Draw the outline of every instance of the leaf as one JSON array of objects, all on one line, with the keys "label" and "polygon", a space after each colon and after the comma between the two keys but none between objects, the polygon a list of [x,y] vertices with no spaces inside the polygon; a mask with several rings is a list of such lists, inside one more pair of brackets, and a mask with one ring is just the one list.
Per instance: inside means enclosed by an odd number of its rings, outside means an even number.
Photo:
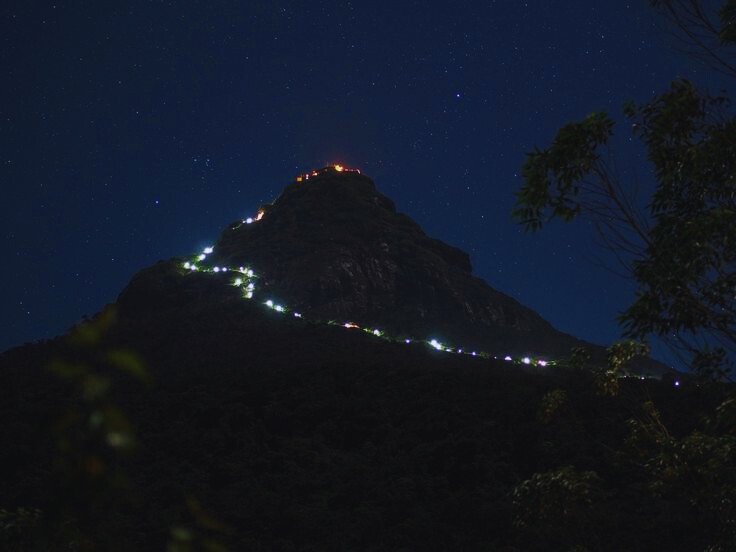
[{"label": "leaf", "polygon": [[150,383],[151,377],[140,358],[134,353],[125,349],[114,349],[107,352],[107,360],[113,365],[123,371],[128,373],[143,382]]}]

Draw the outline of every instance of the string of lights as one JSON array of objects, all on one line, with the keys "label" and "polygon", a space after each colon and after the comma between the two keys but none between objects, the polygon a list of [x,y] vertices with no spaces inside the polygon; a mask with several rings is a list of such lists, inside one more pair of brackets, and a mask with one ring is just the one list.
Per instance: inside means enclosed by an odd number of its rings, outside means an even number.
[{"label": "string of lights", "polygon": [[[256,282],[258,278],[253,269],[247,266],[232,267],[224,266],[210,266],[205,263],[207,259],[214,251],[214,246],[209,246],[204,248],[200,254],[193,256],[191,260],[184,262],[181,267],[187,271],[214,274],[234,274],[233,279],[228,283],[242,290],[242,296],[247,300],[253,299],[256,292]],[[395,342],[402,342],[406,344],[419,343],[424,344],[436,350],[449,353],[460,354],[477,357],[498,359],[498,356],[485,352],[452,347],[442,343],[433,338],[427,339],[396,338],[388,335],[383,331],[377,328],[364,327],[354,322],[345,322],[340,324],[333,320],[327,322],[309,319],[309,322],[340,326],[344,328],[361,330],[373,336]],[[501,358],[507,362],[532,366],[544,367],[556,364],[555,361],[527,356],[516,358],[506,355]],[[338,165],[332,165],[319,170],[297,176],[295,181],[299,182],[313,178],[328,171],[361,173],[358,169],[351,169]],[[273,311],[284,314],[289,314],[296,318],[305,319],[303,314],[271,299],[267,299],[261,303]],[[266,213],[260,209],[255,217],[249,217],[241,221],[242,224],[251,224],[261,221]]]},{"label": "string of lights", "polygon": [[[434,338],[424,339],[398,338],[388,335],[378,328],[364,327],[354,322],[348,321],[340,323],[333,320],[327,321],[316,320],[305,318],[303,314],[269,298],[261,303],[267,308],[279,313],[312,322],[339,326],[351,330],[361,330],[375,337],[394,342],[402,342],[406,344],[419,343],[443,352],[504,361],[519,365],[543,367],[556,365],[557,361],[529,356],[515,357],[508,355],[501,356],[482,351],[468,350],[461,347],[453,347],[442,343]],[[185,271],[213,274],[226,274],[231,273],[235,276],[228,284],[240,288],[243,298],[250,300],[255,297],[258,275],[248,266],[231,267],[223,266],[209,266],[205,264],[209,255],[214,252],[214,246],[207,246],[200,254],[193,256],[191,260],[185,262],[181,265]],[[329,171],[340,172],[354,172],[360,174],[358,169],[345,168],[341,165],[331,165],[322,169],[296,176],[296,182],[302,182],[321,175]],[[259,210],[255,216],[242,220],[240,224],[253,224],[262,220],[265,215],[265,210]],[[636,378],[645,379],[644,375]],[[679,380],[674,385],[679,386]]]}]

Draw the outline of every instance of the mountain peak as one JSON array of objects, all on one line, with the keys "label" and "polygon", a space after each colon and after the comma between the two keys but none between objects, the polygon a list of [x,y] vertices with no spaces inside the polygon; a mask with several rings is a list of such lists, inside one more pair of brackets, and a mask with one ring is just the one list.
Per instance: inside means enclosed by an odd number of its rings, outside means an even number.
[{"label": "mountain peak", "polygon": [[[214,292],[222,302],[252,299],[283,312],[303,313],[309,320],[336,323],[348,328],[361,327],[401,341],[423,341],[433,347],[467,352],[476,351],[498,358],[562,358],[574,347],[586,346],[599,361],[606,357],[602,347],[591,345],[555,329],[536,313],[473,275],[469,255],[457,248],[430,237],[408,216],[398,212],[392,200],[379,192],[374,182],[358,170],[333,165],[297,176],[272,203],[260,207],[255,216],[228,225],[214,245],[185,263],[178,260],[138,275],[118,299],[121,306],[152,304],[161,300],[162,277],[188,290],[188,297],[211,297]],[[186,287],[196,280],[202,288],[197,294]],[[218,279],[219,292],[211,279]]]}]

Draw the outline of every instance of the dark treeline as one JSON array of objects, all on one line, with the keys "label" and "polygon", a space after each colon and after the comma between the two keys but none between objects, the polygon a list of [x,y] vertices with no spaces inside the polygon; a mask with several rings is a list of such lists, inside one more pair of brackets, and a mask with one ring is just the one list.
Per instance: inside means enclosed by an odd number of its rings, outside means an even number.
[{"label": "dark treeline", "polygon": [[[618,397],[601,396],[589,371],[559,367],[544,373],[523,372],[517,367],[382,341],[362,333],[288,319],[250,303],[179,306],[134,314],[104,315],[66,339],[15,349],[1,357],[3,428],[0,537],[3,549],[188,550],[200,549],[265,550],[573,550],[699,550],[724,538],[723,522],[696,499],[697,472],[659,475],[649,463],[658,456],[636,433],[649,432],[653,413],[641,405],[655,404],[657,420],[673,440],[710,429],[701,413],[713,411],[726,392],[720,387],[652,380],[624,380]],[[707,476],[720,485],[717,461]]]}]

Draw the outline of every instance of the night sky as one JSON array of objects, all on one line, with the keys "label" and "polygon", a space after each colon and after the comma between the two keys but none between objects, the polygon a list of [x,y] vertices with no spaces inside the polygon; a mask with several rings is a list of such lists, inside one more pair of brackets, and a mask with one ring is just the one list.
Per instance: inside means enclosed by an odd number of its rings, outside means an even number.
[{"label": "night sky", "polygon": [[[336,162],[359,168],[431,235],[470,252],[476,275],[540,313],[560,329],[602,344],[619,337],[615,316],[632,297],[632,285],[595,264],[591,229],[583,225],[555,225],[536,235],[526,234],[510,217],[525,152],[548,143],[562,124],[605,109],[618,119],[625,100],[646,101],[680,75],[712,87],[700,65],[674,50],[674,42],[646,1],[616,2],[551,1],[421,2],[21,2],[0,8],[0,222],[4,259],[0,280],[0,349],[60,333],[114,299],[134,273],[160,259],[191,253],[213,242],[228,222],[251,215],[260,203],[273,200],[295,174]],[[617,128],[615,150],[623,178],[636,178],[644,188],[652,184],[644,154],[625,123]]]}]

